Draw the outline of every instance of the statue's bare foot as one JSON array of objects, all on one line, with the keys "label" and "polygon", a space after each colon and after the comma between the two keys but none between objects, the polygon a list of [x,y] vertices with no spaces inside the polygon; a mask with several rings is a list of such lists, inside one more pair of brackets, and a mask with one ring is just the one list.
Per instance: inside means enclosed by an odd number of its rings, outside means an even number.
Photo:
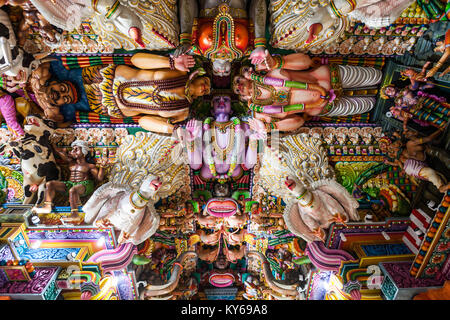
[{"label": "statue's bare foot", "polygon": [[450,183],[449,183],[445,185],[444,185],[439,188],[439,191],[442,193],[444,193],[448,190],[450,190]]},{"label": "statue's bare foot", "polygon": [[112,225],[108,219],[106,218],[102,219],[100,219],[95,222],[95,225],[98,227],[106,228],[112,226]]},{"label": "statue's bare foot", "polygon": [[74,209],[71,210],[71,214],[69,217],[65,217],[61,218],[61,220],[63,223],[70,224],[81,224],[83,220],[83,219],[79,214],[78,210]]},{"label": "statue's bare foot", "polygon": [[47,213],[47,214],[52,212],[52,203],[50,202],[44,202],[43,204],[39,205],[37,205],[30,210],[32,211],[30,212],[39,214],[42,213]]},{"label": "statue's bare foot", "polygon": [[126,243],[130,236],[127,232],[122,231],[118,239],[118,243],[121,244],[122,244]]},{"label": "statue's bare foot", "polygon": [[347,227],[346,221],[347,223],[347,218],[346,216],[341,214],[342,213],[337,213],[337,214],[333,216],[333,218],[328,221],[330,222],[334,222],[340,224],[342,224]]},{"label": "statue's bare foot", "polygon": [[323,27],[321,23],[315,23],[311,25],[309,29],[309,36],[307,40],[304,42],[308,44],[312,42],[317,38],[318,34],[322,31]]},{"label": "statue's bare foot", "polygon": [[326,236],[325,232],[322,228],[318,227],[317,229],[313,230],[313,234],[323,242],[325,242],[325,236]]}]

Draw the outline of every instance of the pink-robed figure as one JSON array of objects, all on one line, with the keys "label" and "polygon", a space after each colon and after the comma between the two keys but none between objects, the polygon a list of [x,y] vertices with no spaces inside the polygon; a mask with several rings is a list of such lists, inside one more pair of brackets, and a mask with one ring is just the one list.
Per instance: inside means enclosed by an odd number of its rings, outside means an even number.
[{"label": "pink-robed figure", "polygon": [[326,235],[326,231],[332,223],[340,223],[346,225],[347,222],[358,220],[358,214],[356,210],[358,205],[355,199],[349,195],[345,189],[336,187],[337,183],[332,180],[323,184],[314,190],[307,190],[294,176],[287,176],[284,184],[295,197],[296,201],[284,215],[285,221],[290,231],[309,242],[316,241],[325,241]]},{"label": "pink-robed figure", "polygon": [[[374,107],[376,100],[374,96],[344,96],[343,89],[349,88],[353,89],[361,87],[378,85],[382,78],[382,72],[372,67],[366,67],[345,65],[323,65],[316,67],[310,57],[301,53],[296,53],[283,56],[271,55],[266,49],[263,61],[256,64],[256,72],[251,68],[241,68],[241,74],[233,78],[233,91],[239,95],[241,100],[248,102],[249,109],[255,112],[255,118],[265,122],[267,131],[274,129],[282,131],[294,131],[300,127],[312,116],[346,116],[368,112]],[[265,75],[257,71],[268,71]]]},{"label": "pink-robed figure", "polygon": [[265,139],[265,134],[264,130],[260,130],[256,127],[257,132],[252,132],[248,125],[243,123],[236,117],[231,117],[232,112],[231,105],[231,97],[224,95],[218,95],[212,98],[212,111],[214,118],[209,118],[204,121],[202,127],[201,122],[194,120],[190,120],[187,124],[185,130],[179,128],[178,135],[186,145],[189,163],[193,170],[197,170],[201,169],[201,177],[206,179],[215,178],[221,178],[223,179],[239,177],[242,173],[243,169],[251,169],[257,164],[257,143],[259,139]]}]

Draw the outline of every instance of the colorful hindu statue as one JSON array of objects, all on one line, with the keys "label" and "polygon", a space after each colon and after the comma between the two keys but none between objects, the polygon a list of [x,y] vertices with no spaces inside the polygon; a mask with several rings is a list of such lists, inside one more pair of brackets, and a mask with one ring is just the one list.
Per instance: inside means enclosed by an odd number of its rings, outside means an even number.
[{"label": "colorful hindu statue", "polygon": [[257,159],[257,144],[259,140],[264,138],[264,132],[260,130],[252,133],[248,125],[236,117],[232,117],[231,100],[230,96],[220,94],[214,96],[212,100],[212,110],[213,117],[209,117],[202,123],[194,119],[188,122],[185,129],[180,128],[178,134],[187,146],[187,153],[190,165],[193,170],[201,170],[200,176],[205,179],[220,179],[239,178],[244,170],[252,169],[256,165]]},{"label": "colorful hindu statue", "polygon": [[272,35],[271,42],[272,46],[276,48],[288,49],[300,51],[305,51],[320,48],[324,50],[328,47],[334,45],[344,33],[346,29],[350,26],[350,20],[362,21],[368,26],[372,28],[386,27],[394,23],[400,15],[413,1],[411,0],[365,0],[361,1],[347,0],[341,0],[321,1],[317,2],[310,0],[295,1],[282,0],[284,1],[272,0],[269,4],[269,9],[271,20],[271,31]]},{"label": "colorful hindu statue", "polygon": [[[381,138],[380,148],[387,158],[384,162],[387,164],[400,167],[408,175],[418,179],[430,182],[441,192],[444,192],[450,188],[450,186],[443,175],[432,168],[426,163],[427,145],[438,137],[441,131],[437,130],[427,137],[420,137],[408,131],[404,132],[406,136],[407,141],[403,143],[402,139],[395,135],[391,138],[385,137]],[[444,159],[449,157],[445,153],[441,152],[437,154]],[[431,154],[436,153],[435,151],[431,150]]]},{"label": "colorful hindu statue", "polygon": [[[264,189],[268,190],[272,194],[283,199],[286,204],[283,215],[284,222],[288,230],[308,242],[326,240],[327,230],[332,223],[340,223],[345,224],[350,221],[356,221],[360,219],[356,209],[359,205],[355,199],[349,194],[347,190],[334,179],[334,172],[328,163],[328,159],[319,139],[310,137],[305,134],[296,134],[280,138],[278,151],[272,147],[265,147],[262,154],[261,165],[256,173],[256,182],[252,192],[259,192]],[[309,163],[305,167],[303,163]]]},{"label": "colorful hindu statue", "polygon": [[402,71],[402,74],[410,79],[411,84],[402,89],[400,89],[393,84],[385,86],[381,89],[381,98],[385,99],[394,98],[394,105],[390,109],[391,114],[403,122],[403,128],[406,129],[407,122],[411,119],[421,125],[431,125],[443,131],[449,120],[450,110],[450,106],[445,97],[439,97],[435,95],[427,93],[425,90],[435,87],[433,83],[429,81],[425,81],[424,74],[424,69],[419,73],[411,69]]},{"label": "colorful hindu statue", "polygon": [[[213,64],[213,75],[228,76],[231,72],[231,62],[241,58],[251,53],[250,58],[256,62],[261,60],[261,55],[264,51],[265,41],[266,4],[263,0],[240,1],[233,0],[225,1],[205,1],[187,0],[181,0],[180,5],[180,25],[181,29],[180,46],[174,54],[177,55],[190,49],[192,45],[195,52],[211,60]],[[250,1],[249,12],[245,9]],[[193,17],[198,17],[194,21]]]},{"label": "colorful hindu statue", "polygon": [[174,123],[184,120],[188,116],[190,104],[194,98],[210,93],[210,79],[204,75],[204,70],[197,70],[189,75],[188,70],[194,66],[194,60],[191,56],[183,55],[176,58],[167,57],[144,53],[137,53],[132,58],[133,65],[139,69],[124,65],[116,65],[96,66],[84,68],[81,74],[82,87],[76,87],[72,81],[61,81],[53,77],[49,70],[50,64],[42,64],[33,74],[30,81],[37,98],[47,117],[56,121],[62,121],[63,117],[59,109],[63,105],[74,104],[81,100],[83,95],[87,100],[90,111],[100,114],[121,118],[145,114],[139,121],[140,126],[151,131],[169,133],[173,131]]},{"label": "colorful hindu statue", "polygon": [[347,88],[351,88],[375,86],[381,81],[382,75],[381,71],[371,67],[332,65],[324,65],[311,69],[313,62],[310,57],[301,53],[297,53],[284,56],[271,55],[266,50],[265,55],[265,61],[256,65],[256,71],[268,71],[265,75],[254,71],[250,68],[242,68],[241,74],[233,79],[233,90],[243,100],[248,102],[249,109],[255,112],[255,118],[266,122],[267,130],[276,129],[283,131],[292,131],[298,129],[311,116],[340,116],[364,113],[369,111],[375,106],[375,97],[369,96],[344,96],[343,91]]},{"label": "colorful hindu statue", "polygon": [[68,194],[72,214],[71,218],[75,220],[79,218],[78,211],[78,207],[81,203],[81,198],[89,195],[94,192],[95,181],[101,182],[105,175],[105,169],[107,159],[103,159],[98,169],[95,164],[87,162],[87,157],[89,153],[89,147],[86,141],[76,140],[71,145],[72,149],[68,154],[54,147],[55,152],[63,161],[69,165],[70,176],[67,181],[61,181],[55,180],[47,182],[45,186],[44,205],[34,207],[32,211],[36,213],[49,213],[52,211],[53,201],[57,192],[62,192]]},{"label": "colorful hindu statue", "polygon": [[[98,33],[107,38],[119,33],[119,36],[114,38],[120,42],[131,42],[133,46],[126,45],[127,49],[135,49],[132,46],[149,49],[162,49],[158,46],[158,42],[164,38],[169,42],[173,42],[178,34],[174,35],[172,23],[171,18],[174,19],[176,10],[166,10],[174,5],[169,1],[158,4],[159,8],[147,8],[149,4],[145,3],[134,5],[127,1],[109,0],[62,0],[58,1],[46,0],[31,0],[34,6],[38,9],[40,14],[53,25],[59,28],[70,32],[79,27],[82,22],[90,19],[94,21]],[[161,12],[165,12],[167,21],[160,21],[160,16]]]},{"label": "colorful hindu statue", "polygon": [[200,212],[196,214],[196,220],[199,227],[196,233],[199,237],[200,242],[198,245],[199,258],[210,263],[215,262],[221,251],[229,262],[235,262],[243,257],[245,252],[244,237],[246,233],[245,225],[247,224],[248,216],[244,209],[240,207],[237,201],[231,197],[229,184],[214,183],[213,192],[214,196],[208,200],[204,209]]}]

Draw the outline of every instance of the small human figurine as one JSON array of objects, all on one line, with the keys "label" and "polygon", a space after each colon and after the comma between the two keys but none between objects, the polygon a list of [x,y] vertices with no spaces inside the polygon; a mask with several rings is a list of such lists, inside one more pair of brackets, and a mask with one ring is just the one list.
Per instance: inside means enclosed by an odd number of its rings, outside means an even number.
[{"label": "small human figurine", "polygon": [[105,168],[107,163],[107,159],[101,159],[99,168],[94,164],[87,162],[86,157],[89,152],[89,147],[86,141],[76,140],[71,144],[72,150],[68,153],[60,150],[54,146],[55,153],[60,156],[63,162],[68,163],[70,173],[70,177],[68,181],[50,181],[46,183],[44,202],[42,206],[35,206],[31,211],[37,213],[50,213],[52,209],[53,200],[57,192],[69,193],[69,201],[72,215],[69,217],[75,220],[79,219],[78,207],[81,203],[80,198],[90,195],[94,190],[94,180],[99,182],[102,181],[105,175]]},{"label": "small human figurine", "polygon": [[394,137],[394,141],[386,137],[382,139],[388,143],[380,143],[380,149],[386,154],[388,159],[384,161],[387,164],[400,167],[406,174],[418,179],[428,181],[435,185],[440,192],[444,192],[450,188],[450,183],[447,183],[445,179],[441,174],[430,167],[426,164],[425,145],[426,144],[434,140],[442,131],[437,130],[433,133],[426,137],[409,136],[410,138],[404,145],[400,139]]},{"label": "small human figurine", "polygon": [[[434,51],[443,53],[442,57],[439,60],[431,69],[427,72],[426,77],[429,78],[435,75],[444,64],[447,60],[450,55],[450,29],[448,29],[445,34],[445,38],[443,41],[439,41],[435,44],[437,45]],[[449,72],[450,72],[450,66],[448,66],[438,77],[442,77]]]},{"label": "small human figurine", "polygon": [[[139,119],[139,124],[146,130],[165,133],[171,133],[174,127],[173,123],[183,121],[188,116],[191,100],[210,93],[210,79],[204,76],[205,72],[202,68],[188,74],[189,68],[194,67],[195,63],[193,56],[184,55],[174,58],[145,53],[136,53],[131,59],[132,64],[139,69],[124,65],[118,65],[96,66],[84,68],[81,75],[84,89],[91,111],[100,114],[120,118],[146,114]],[[72,82],[53,79],[49,69],[51,65],[47,63],[41,65],[34,73],[31,80],[31,84],[41,107],[49,118],[53,118],[56,121],[61,121],[62,117],[58,107],[68,104],[73,104],[80,100],[80,90]]]},{"label": "small human figurine", "polygon": [[364,113],[369,111],[375,106],[375,97],[366,96],[358,97],[347,97],[342,95],[342,89],[374,85],[378,84],[383,76],[381,71],[371,67],[323,65],[315,68],[310,57],[301,53],[296,53],[284,56],[272,55],[266,50],[263,62],[256,64],[256,71],[268,71],[266,75],[255,72],[251,68],[243,67],[240,74],[233,79],[233,91],[240,96],[241,100],[247,101],[250,110],[255,111],[255,117],[265,122],[268,131],[275,129],[282,131],[293,131],[299,128],[312,116],[340,116]]},{"label": "small human figurine", "polygon": [[403,130],[406,130],[408,121],[412,119],[422,125],[426,124],[434,126],[441,130],[445,127],[449,119],[450,111],[450,106],[445,97],[438,97],[434,95],[426,93],[424,90],[430,89],[434,87],[433,83],[427,80],[425,76],[425,70],[430,63],[426,63],[422,68],[421,72],[417,72],[412,69],[406,69],[401,72],[402,75],[408,77],[410,81],[410,85],[402,89],[397,88],[393,83],[382,87],[380,97],[384,99],[395,98],[394,102],[394,106],[389,109],[394,116],[403,121]]}]

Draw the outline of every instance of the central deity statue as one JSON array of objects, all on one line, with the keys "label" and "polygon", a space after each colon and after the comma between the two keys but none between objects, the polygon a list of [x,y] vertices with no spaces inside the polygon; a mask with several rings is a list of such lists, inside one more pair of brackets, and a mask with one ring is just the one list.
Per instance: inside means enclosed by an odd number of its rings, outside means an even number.
[{"label": "central deity statue", "polygon": [[255,64],[257,71],[268,71],[265,75],[255,72],[250,68],[245,67],[241,69],[241,75],[236,76],[233,80],[233,91],[240,96],[241,100],[247,101],[250,109],[256,112],[255,117],[264,121],[269,125],[266,129],[277,129],[283,131],[293,131],[302,126],[306,119],[300,113],[308,116],[345,116],[369,112],[375,106],[375,97],[367,96],[345,96],[344,89],[375,86],[381,81],[382,72],[372,67],[333,65],[323,65],[315,67],[311,58],[305,54],[299,53],[290,54],[285,56],[272,55],[266,50],[264,54],[264,63]]},{"label": "central deity statue", "polygon": [[179,4],[180,8],[180,46],[174,55],[184,53],[193,47],[198,53],[213,61],[213,75],[222,76],[228,76],[231,72],[231,62],[249,54],[253,46],[255,48],[249,57],[256,63],[261,60],[261,56],[264,52],[265,42],[265,25],[267,8],[264,0],[251,0],[248,15],[246,9],[249,1],[231,0],[226,1],[218,0],[181,0]]},{"label": "central deity statue", "polygon": [[[201,177],[208,179],[215,178],[226,179],[231,177],[236,178],[242,174],[243,169],[250,169],[254,167],[257,161],[257,140],[263,138],[264,130],[252,133],[248,125],[242,123],[240,119],[236,117],[231,117],[231,97],[223,95],[215,95],[212,100],[212,112],[214,117],[207,118],[204,122],[202,127],[201,122],[194,119],[188,122],[185,129],[179,129],[178,134],[187,146],[187,153],[190,165],[192,169],[197,170],[201,169]],[[247,138],[248,144],[247,150],[245,150]]]}]

